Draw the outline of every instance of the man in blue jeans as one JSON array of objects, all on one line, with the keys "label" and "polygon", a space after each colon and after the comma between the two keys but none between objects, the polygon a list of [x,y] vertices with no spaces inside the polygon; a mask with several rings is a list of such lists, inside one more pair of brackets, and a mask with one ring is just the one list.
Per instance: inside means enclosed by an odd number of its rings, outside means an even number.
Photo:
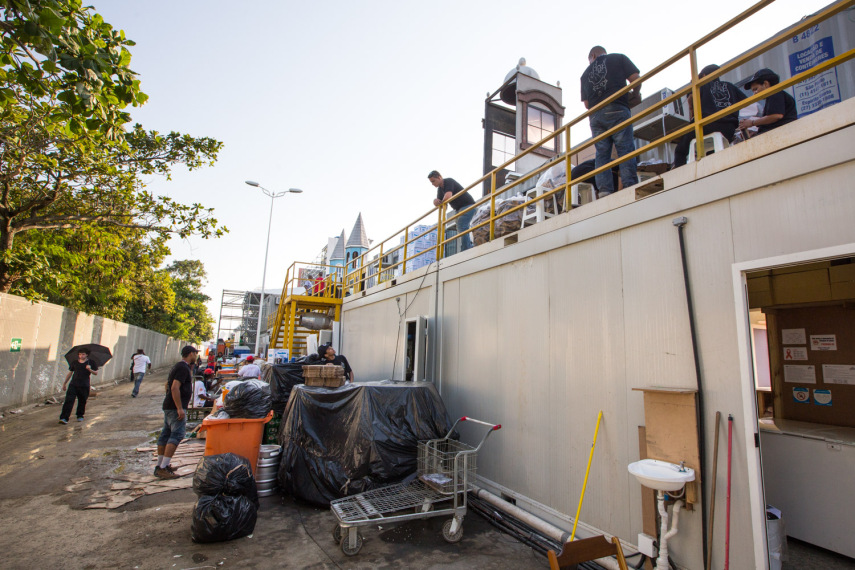
[{"label": "man in blue jeans", "polygon": [[155,476],[162,479],[173,479],[179,477],[170,465],[171,459],[185,434],[186,426],[186,413],[193,390],[192,368],[198,353],[197,349],[191,346],[184,346],[181,352],[182,360],[175,365],[170,372],[166,384],[166,394],[162,407],[164,414],[164,425],[157,443],[158,458],[154,471]]},{"label": "man in blue jeans", "polygon": [[141,383],[147,371],[150,371],[151,367],[151,362],[148,356],[145,355],[143,349],[138,349],[136,353],[132,358],[131,369],[135,382],[131,397],[136,397],[139,393]]},{"label": "man in blue jeans", "polygon": [[[639,70],[624,54],[608,54],[602,46],[596,46],[589,51],[589,65],[581,77],[581,97],[586,108],[590,109],[614,94],[639,77]],[[625,94],[590,116],[589,120],[593,138],[630,118],[629,97]],[[612,161],[612,146],[616,149],[619,158],[635,150],[632,124],[595,144],[596,152],[595,164],[598,168]],[[638,183],[636,167],[636,159],[632,158],[620,164],[620,178],[624,189]],[[598,189],[598,197],[609,195],[615,191],[610,171],[605,171],[595,176]],[[632,93],[638,94],[639,85]]]},{"label": "man in blue jeans", "polygon": [[[445,202],[449,202],[455,214],[473,205],[475,201],[468,192],[463,192],[464,188],[453,178],[443,178],[438,171],[434,170],[429,173],[428,177],[432,185],[437,188],[437,196],[432,203],[438,207]],[[457,233],[461,234],[468,230],[476,209],[472,208],[455,219],[457,226]],[[462,237],[461,252],[472,247],[471,234],[467,234]]]}]

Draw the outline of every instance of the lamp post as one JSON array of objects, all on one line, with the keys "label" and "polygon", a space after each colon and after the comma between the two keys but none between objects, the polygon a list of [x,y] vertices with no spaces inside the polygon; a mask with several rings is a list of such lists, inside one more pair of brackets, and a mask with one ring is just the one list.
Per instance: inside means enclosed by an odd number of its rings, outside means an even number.
[{"label": "lamp post", "polygon": [[302,193],[302,189],[291,188],[285,191],[276,192],[272,192],[268,190],[255,181],[247,180],[245,184],[261,189],[263,193],[271,198],[271,202],[268,227],[267,239],[265,252],[263,276],[261,293],[259,303],[259,310],[257,320],[257,325],[254,351],[257,356],[263,356],[259,354],[262,313],[266,282],[266,275],[269,247],[269,241],[272,224],[273,201],[277,198],[281,197],[289,193]]}]

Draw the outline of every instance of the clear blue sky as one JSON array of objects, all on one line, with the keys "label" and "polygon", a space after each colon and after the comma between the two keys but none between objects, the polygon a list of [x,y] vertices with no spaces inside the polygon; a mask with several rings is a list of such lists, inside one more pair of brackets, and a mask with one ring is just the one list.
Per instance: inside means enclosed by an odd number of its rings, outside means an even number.
[{"label": "clear blue sky", "polygon": [[[425,177],[434,168],[466,185],[481,175],[483,133],[481,125],[486,94],[496,89],[521,56],[549,83],[561,82],[567,119],[582,113],[578,79],[587,65],[587,51],[596,43],[629,56],[643,73],[746,8],[744,0],[675,3],[665,0],[596,2],[479,0],[418,2],[386,1],[329,1],[325,2],[186,0],[94,0],[95,9],[136,43],[131,66],[139,74],[150,101],[132,116],[148,129],[214,137],[225,144],[216,166],[192,173],[176,172],[172,181],[153,177],[149,189],[185,202],[199,202],[216,209],[216,217],[230,229],[228,236],[215,240],[172,240],[174,259],[199,259],[207,266],[211,313],[217,318],[222,289],[249,289],[261,287],[269,199],[243,181],[256,180],[273,191],[296,187],[305,191],[276,199],[266,289],[280,289],[291,261],[311,261],[330,237],[349,230],[361,210],[370,239],[384,239],[431,208],[434,190]],[[700,66],[725,61],[820,8],[828,2],[780,0],[699,53]],[[643,93],[684,84],[690,79],[687,61],[643,87]],[[584,126],[572,136],[578,142],[590,135]]]}]

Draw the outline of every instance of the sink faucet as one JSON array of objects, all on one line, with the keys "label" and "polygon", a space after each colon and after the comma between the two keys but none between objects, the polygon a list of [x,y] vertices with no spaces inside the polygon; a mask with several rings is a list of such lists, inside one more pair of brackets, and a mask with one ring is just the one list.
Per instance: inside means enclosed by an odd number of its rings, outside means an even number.
[{"label": "sink faucet", "polygon": [[684,472],[686,471],[685,466],[685,461],[681,461],[680,464],[679,472]]}]

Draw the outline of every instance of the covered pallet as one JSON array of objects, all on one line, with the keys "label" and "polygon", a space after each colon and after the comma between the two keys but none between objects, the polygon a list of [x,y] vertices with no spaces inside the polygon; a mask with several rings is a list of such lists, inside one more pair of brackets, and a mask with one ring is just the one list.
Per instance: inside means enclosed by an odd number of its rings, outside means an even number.
[{"label": "covered pallet", "polygon": [[326,506],[333,500],[404,480],[416,472],[418,442],[445,437],[451,426],[445,407],[434,385],[429,382],[403,382],[381,381],[349,384],[336,390],[300,385],[294,387],[281,427],[280,442],[283,446],[283,456],[279,472],[279,481],[283,492],[313,503]]}]

